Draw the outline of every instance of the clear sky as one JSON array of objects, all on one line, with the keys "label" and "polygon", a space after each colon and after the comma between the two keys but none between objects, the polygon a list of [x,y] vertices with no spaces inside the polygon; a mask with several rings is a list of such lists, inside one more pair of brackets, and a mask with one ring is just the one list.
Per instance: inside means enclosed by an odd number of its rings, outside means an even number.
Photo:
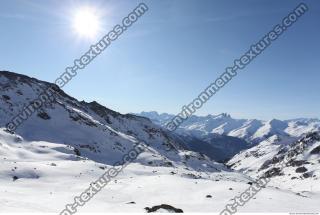
[{"label": "clear sky", "polygon": [[[178,113],[183,105],[190,103],[193,99],[223,72],[226,67],[232,65],[233,61],[244,53],[285,16],[298,5],[301,1],[255,0],[232,1],[198,0],[145,0],[150,10],[100,55],[63,88],[66,92],[80,100],[90,101],[95,100],[115,110],[123,113],[155,110],[159,112]],[[127,0],[102,1],[38,0],[3,0],[0,4],[0,54],[1,70],[7,70],[28,75],[43,80],[52,82],[69,66],[73,64],[73,60],[80,57],[96,41],[110,30],[138,5],[141,1]],[[305,1],[309,7],[309,11],[243,71],[199,110],[197,115],[214,114],[226,112],[237,118],[285,119],[303,117],[320,117],[320,102],[319,98],[320,86],[320,41],[320,1]],[[103,31],[94,39],[80,38],[72,27],[72,18],[76,9],[85,5],[99,9],[103,15],[100,20]]]}]

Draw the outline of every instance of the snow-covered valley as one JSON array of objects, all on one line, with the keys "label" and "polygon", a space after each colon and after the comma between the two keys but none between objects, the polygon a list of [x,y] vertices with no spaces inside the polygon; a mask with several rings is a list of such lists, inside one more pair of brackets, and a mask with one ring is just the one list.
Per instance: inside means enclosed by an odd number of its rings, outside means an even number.
[{"label": "snow-covered valley", "polygon": [[[70,147],[62,144],[39,141],[27,142],[14,136],[1,131],[0,201],[1,207],[1,212],[59,212],[90,184],[100,176],[109,165],[95,162],[91,160],[76,156]],[[225,171],[203,172],[188,170],[180,166],[174,167],[154,167],[135,162],[127,167],[121,174],[87,204],[78,211],[83,212],[146,212],[144,208],[162,204],[168,204],[181,209],[185,212],[219,212],[234,197],[242,192],[250,186],[248,182],[252,180],[240,173]],[[246,205],[238,211],[243,212],[265,212],[266,208],[270,212],[294,212],[319,211],[320,190],[319,183],[314,183],[310,181],[302,187],[292,190],[278,188],[282,186],[281,181],[276,180],[259,193]],[[146,155],[142,154],[140,160]],[[310,186],[313,185],[312,191]]]}]

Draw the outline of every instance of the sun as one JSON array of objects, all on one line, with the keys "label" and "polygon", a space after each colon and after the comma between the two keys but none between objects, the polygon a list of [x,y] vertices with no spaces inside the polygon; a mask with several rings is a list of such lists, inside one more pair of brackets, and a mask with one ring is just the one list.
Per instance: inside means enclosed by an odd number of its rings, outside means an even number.
[{"label": "sun", "polygon": [[89,7],[84,7],[76,10],[73,17],[72,24],[73,29],[78,36],[91,39],[97,36],[97,35],[101,29],[101,21],[99,16],[97,12],[98,11],[93,8]]}]

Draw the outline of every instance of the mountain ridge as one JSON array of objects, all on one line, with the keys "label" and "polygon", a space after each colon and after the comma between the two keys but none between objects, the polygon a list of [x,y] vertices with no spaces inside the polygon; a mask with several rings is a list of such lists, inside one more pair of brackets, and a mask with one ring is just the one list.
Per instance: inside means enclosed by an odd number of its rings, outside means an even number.
[{"label": "mountain ridge", "polygon": [[[226,113],[215,115],[209,114],[206,116],[199,116],[193,115],[183,123],[177,130],[178,133],[189,132],[198,137],[205,136],[209,134],[221,134],[240,138],[252,143],[258,143],[274,135],[278,135],[280,137],[284,137],[289,136],[298,138],[305,133],[320,130],[320,120],[316,118],[300,118],[285,120],[273,119],[269,120],[249,119],[235,119]],[[165,113],[160,114],[155,111],[147,112],[136,113],[138,115],[148,117],[154,122],[162,126],[164,126],[175,116]]]},{"label": "mountain ridge", "polygon": [[[206,157],[195,152],[187,152],[179,146],[180,152],[170,145],[181,146],[176,138],[159,126],[154,124],[148,118],[127,114],[121,114],[105,107],[94,101],[92,102],[79,101],[65,93],[62,89],[57,89],[55,93],[58,94],[56,101],[49,105],[42,106],[16,129],[15,134],[19,135],[26,141],[45,141],[64,144],[75,148],[81,152],[81,155],[98,162],[106,163],[110,164],[116,161],[137,142],[145,142],[154,152],[153,156],[148,157],[149,161],[144,161],[144,164],[151,162],[154,165],[166,165],[171,162],[173,166],[185,166],[190,164],[189,168],[202,169],[205,171],[209,171],[211,165],[223,167]],[[0,127],[5,127],[7,123],[29,104],[37,98],[42,92],[41,90],[54,85],[48,82],[42,81],[23,75],[6,71],[4,72],[0,71]],[[206,162],[209,169],[197,164],[200,160]],[[186,160],[184,156],[191,153],[194,156],[188,156],[191,160]],[[104,155],[103,151],[108,151],[108,158]],[[217,171],[214,166],[211,171]]]}]

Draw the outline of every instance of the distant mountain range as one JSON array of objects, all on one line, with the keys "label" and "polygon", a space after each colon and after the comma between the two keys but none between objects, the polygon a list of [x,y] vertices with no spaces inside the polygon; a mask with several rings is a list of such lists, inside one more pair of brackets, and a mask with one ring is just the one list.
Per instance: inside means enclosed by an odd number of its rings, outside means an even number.
[{"label": "distant mountain range", "polygon": [[[215,159],[220,161],[228,159],[242,150],[249,148],[262,142],[263,141],[268,140],[273,142],[290,143],[301,137],[306,133],[320,131],[320,119],[312,119],[302,118],[282,121],[277,119],[269,120],[269,121],[254,119],[234,119],[229,114],[224,113],[216,115],[199,116],[193,115],[180,126],[175,132],[185,139],[185,145],[189,148],[196,151],[200,151]],[[155,123],[161,126],[165,126],[175,115],[164,113],[160,114],[154,111],[137,113],[137,115],[149,118],[151,120]]]},{"label": "distant mountain range", "polygon": [[[276,187],[284,187],[289,190],[314,189],[314,184],[312,181],[320,180],[320,119],[315,119],[301,118],[289,120],[279,120],[275,119],[268,121],[253,119],[234,119],[228,114],[224,113],[219,115],[197,116],[193,116],[186,120],[176,132],[184,137],[187,143],[187,146],[193,150],[201,152],[217,160],[228,160],[226,164],[232,169],[245,174],[255,179],[265,176],[274,178],[271,184]],[[165,113],[160,114],[154,112],[143,112],[138,115],[150,118],[154,122],[163,126],[175,115]],[[313,195],[308,190],[298,194],[304,196],[308,196]],[[296,149],[303,144],[305,148],[300,155]],[[289,156],[288,161],[284,162],[286,156]],[[301,181],[309,181],[302,185]],[[280,165],[285,162],[284,168]]]}]

